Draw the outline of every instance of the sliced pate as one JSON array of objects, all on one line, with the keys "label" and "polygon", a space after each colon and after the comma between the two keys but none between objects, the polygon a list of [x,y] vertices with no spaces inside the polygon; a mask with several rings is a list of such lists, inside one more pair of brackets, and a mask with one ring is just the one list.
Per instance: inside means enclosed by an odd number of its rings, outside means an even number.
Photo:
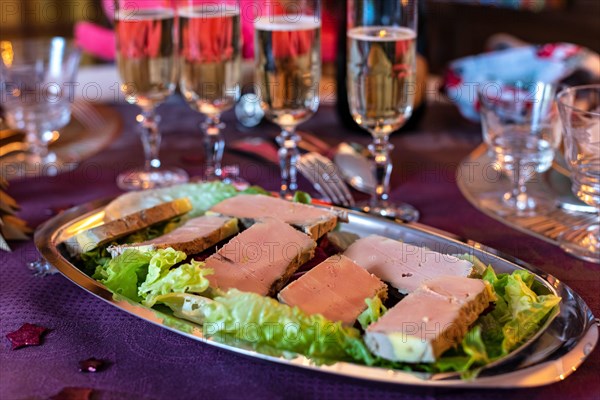
[{"label": "sliced pate", "polygon": [[283,287],[293,273],[303,264],[314,256],[316,242],[307,235],[276,219],[270,218],[256,223],[233,238],[214,254],[207,259],[205,267],[213,269],[214,274],[208,276],[212,287],[217,287],[223,290],[234,288],[243,291],[253,292],[262,295],[273,295]]},{"label": "sliced pate", "polygon": [[341,321],[345,324],[350,325],[354,324],[359,314],[366,309],[365,299],[377,296],[385,299],[387,295],[387,285],[378,278],[357,265],[348,258],[342,255],[334,255],[319,264],[283,289],[277,297],[280,301],[291,306],[296,306],[308,314],[321,314],[331,321]]},{"label": "sliced pate", "polygon": [[443,275],[448,275],[464,277],[469,277],[473,272],[473,263],[460,259],[454,256],[442,254],[423,247],[406,244],[399,241],[376,235],[372,235],[367,237],[357,240],[343,253],[356,263],[403,293],[410,293],[418,288],[427,280]]},{"label": "sliced pate", "polygon": [[267,217],[274,218],[298,228],[316,240],[334,228],[338,221],[338,214],[332,210],[323,209],[300,203],[291,202],[274,197],[262,195],[252,195],[242,194],[222,201],[210,209],[211,211],[223,215],[239,218],[245,226],[249,226],[257,220]]},{"label": "sliced pate", "polygon": [[459,343],[467,332],[469,327],[488,306],[494,295],[483,280],[452,276],[442,276],[428,282],[407,296],[382,316],[379,320],[368,327],[364,336],[365,342],[373,353],[388,360],[412,363],[431,363],[436,361],[445,351]]}]

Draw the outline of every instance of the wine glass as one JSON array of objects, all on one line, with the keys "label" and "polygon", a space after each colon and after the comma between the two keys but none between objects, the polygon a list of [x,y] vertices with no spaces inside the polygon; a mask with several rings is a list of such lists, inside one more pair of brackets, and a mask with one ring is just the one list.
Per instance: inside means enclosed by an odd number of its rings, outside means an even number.
[{"label": "wine glass", "polygon": [[61,134],[57,131],[68,124],[71,117],[71,104],[73,100],[76,74],[79,65],[80,51],[65,38],[56,37],[48,39],[35,39],[0,41],[0,95],[6,121],[11,128],[25,131],[25,152],[12,155],[2,155],[2,175],[9,178],[14,177],[52,175],[67,171],[75,167],[76,163],[58,158],[56,154],[49,151],[48,144]]},{"label": "wine glass", "polygon": [[528,193],[526,185],[527,181],[550,168],[561,139],[561,133],[557,109],[554,101],[555,91],[554,85],[541,82],[526,83],[522,82],[487,82],[479,87],[478,95],[484,140],[494,161],[512,180],[512,188],[508,191],[501,190],[488,195],[486,201],[499,215],[531,216],[549,211],[555,208],[555,203],[546,196],[538,196],[534,193]]},{"label": "wine glass", "polygon": [[220,121],[220,115],[234,106],[240,95],[241,43],[240,12],[238,0],[180,0],[178,11],[180,19],[179,53],[180,67],[180,87],[184,97],[191,108],[207,117],[203,125],[206,160],[205,180],[222,180],[224,176],[221,164],[224,148],[224,140],[220,132],[225,125]]},{"label": "wine glass", "polygon": [[126,171],[117,177],[117,185],[124,190],[136,190],[167,186],[187,182],[188,178],[186,172],[178,168],[162,168],[159,156],[161,134],[158,126],[160,119],[155,109],[172,94],[175,88],[177,72],[176,61],[176,36],[177,22],[176,9],[172,0],[115,0],[115,24],[117,64],[122,83],[121,88],[127,102],[138,105],[142,111],[136,119],[140,126],[141,137],[145,155],[145,162],[143,168]]},{"label": "wine glass", "polygon": [[557,97],[557,101],[563,128],[565,157],[571,174],[573,192],[585,203],[596,207],[598,211],[595,215],[591,216],[587,224],[573,227],[559,237],[560,246],[567,252],[585,260],[596,263],[600,263],[600,85],[585,85],[566,89],[560,92]]},{"label": "wine glass", "polygon": [[373,141],[369,148],[375,168],[376,189],[369,201],[359,204],[364,211],[407,221],[416,221],[420,213],[412,206],[404,203],[396,204],[389,202],[389,184],[392,167],[390,152],[392,146],[389,142],[389,135],[401,127],[412,114],[414,99],[416,75],[416,49],[417,5],[415,0],[348,0],[347,63],[347,82],[350,111],[357,124],[372,134]]},{"label": "wine glass", "polygon": [[320,37],[321,33],[320,0],[258,0],[256,6],[257,16],[254,22],[255,38],[254,46],[256,69],[256,88],[266,117],[280,127],[282,131],[277,138],[281,173],[280,197],[287,197],[297,189],[296,174],[296,165],[299,154],[297,143],[300,139],[296,131],[297,125],[309,119],[318,109],[319,101],[319,83],[321,72],[321,60]]}]

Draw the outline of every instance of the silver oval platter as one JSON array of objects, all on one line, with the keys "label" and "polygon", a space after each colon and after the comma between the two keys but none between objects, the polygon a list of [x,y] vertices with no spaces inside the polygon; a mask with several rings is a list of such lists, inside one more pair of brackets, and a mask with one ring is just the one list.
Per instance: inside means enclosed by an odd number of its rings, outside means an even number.
[{"label": "silver oval platter", "polygon": [[428,248],[443,254],[469,253],[476,256],[486,264],[491,264],[497,272],[511,272],[517,269],[524,269],[534,274],[537,281],[544,285],[550,292],[562,297],[560,307],[547,321],[537,334],[508,356],[486,367],[475,379],[467,380],[461,379],[456,373],[434,374],[414,373],[342,362],[326,365],[318,365],[303,356],[280,357],[263,354],[250,349],[230,345],[204,337],[201,326],[174,317],[114,295],[104,286],[87,275],[72,264],[60,244],[66,239],[82,231],[101,224],[104,216],[104,206],[110,201],[106,198],[75,207],[56,216],[38,228],[35,235],[35,244],[44,258],[75,284],[116,307],[146,321],[201,342],[260,359],[340,375],[363,379],[416,386],[489,388],[512,387],[534,387],[548,384],[562,380],[575,371],[593,350],[598,340],[598,325],[591,311],[578,294],[557,279],[521,261],[475,242],[461,240],[451,235],[420,224],[403,224],[357,212],[348,212],[349,222],[340,226],[341,230],[362,236],[375,234],[401,240],[409,244]]}]

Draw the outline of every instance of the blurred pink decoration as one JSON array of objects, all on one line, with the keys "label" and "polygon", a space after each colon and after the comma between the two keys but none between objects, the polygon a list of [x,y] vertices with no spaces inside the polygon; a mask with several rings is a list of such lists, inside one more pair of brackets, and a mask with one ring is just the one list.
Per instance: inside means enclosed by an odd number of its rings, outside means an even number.
[{"label": "blurred pink decoration", "polygon": [[116,51],[115,50],[115,32],[111,29],[105,28],[89,22],[76,22],[74,34],[76,45],[88,53],[105,60],[114,60]]},{"label": "blurred pink decoration", "polygon": [[[78,22],[75,26],[74,34],[76,43],[87,53],[105,60],[114,60],[116,52],[115,49],[115,34],[112,29],[99,26],[90,22]],[[243,42],[242,53],[244,58],[249,59],[254,57],[253,23],[255,10],[252,6],[253,0],[240,0],[240,5]],[[335,60],[336,36],[336,31],[337,17],[334,12],[324,9],[322,17],[323,24],[322,35],[322,49],[323,61],[330,62]],[[111,22],[114,21],[114,5],[113,0],[103,0],[102,5],[105,14]],[[166,0],[138,0],[145,8],[149,8],[164,5]],[[134,0],[130,1],[134,4]]]},{"label": "blurred pink decoration", "polygon": [[[107,60],[115,60],[115,35],[113,29],[102,27],[93,23],[83,21],[75,23],[74,33],[75,41],[78,46],[86,52],[102,59]],[[104,13],[110,21],[114,21],[114,4],[112,0],[103,0],[102,5]]]}]

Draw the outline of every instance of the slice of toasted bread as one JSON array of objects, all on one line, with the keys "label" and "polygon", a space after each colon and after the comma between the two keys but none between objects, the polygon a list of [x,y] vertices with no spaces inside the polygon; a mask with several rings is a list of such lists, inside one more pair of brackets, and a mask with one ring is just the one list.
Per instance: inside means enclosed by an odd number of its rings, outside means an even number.
[{"label": "slice of toasted bread", "polygon": [[216,216],[206,216],[206,215],[189,220],[184,224],[178,228],[164,235],[151,240],[138,243],[111,246],[107,249],[113,258],[123,253],[126,249],[135,248],[142,248],[151,250],[156,249],[162,249],[170,247],[178,251],[182,251],[188,255],[198,254],[212,246],[238,233],[238,220],[235,218]]},{"label": "slice of toasted bread", "polygon": [[72,256],[76,256],[96,248],[112,241],[153,225],[181,215],[186,213],[192,209],[192,205],[187,198],[182,198],[139,211],[121,218],[90,229],[79,233],[68,239],[64,242],[68,251]]}]

